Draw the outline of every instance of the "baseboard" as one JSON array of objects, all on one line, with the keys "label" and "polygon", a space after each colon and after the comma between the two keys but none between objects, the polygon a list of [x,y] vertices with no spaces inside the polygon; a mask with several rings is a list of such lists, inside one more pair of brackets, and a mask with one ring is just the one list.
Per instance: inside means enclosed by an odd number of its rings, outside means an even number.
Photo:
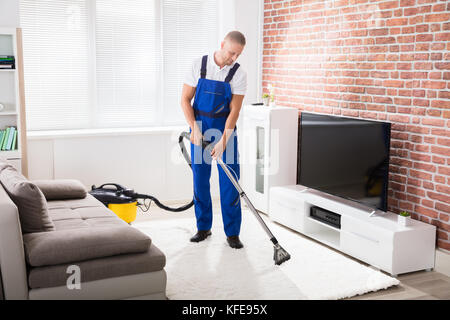
[{"label": "baseboard", "polygon": [[436,251],[435,262],[435,267],[434,271],[444,274],[449,277],[450,277],[450,253],[447,251],[441,249],[437,249]]}]

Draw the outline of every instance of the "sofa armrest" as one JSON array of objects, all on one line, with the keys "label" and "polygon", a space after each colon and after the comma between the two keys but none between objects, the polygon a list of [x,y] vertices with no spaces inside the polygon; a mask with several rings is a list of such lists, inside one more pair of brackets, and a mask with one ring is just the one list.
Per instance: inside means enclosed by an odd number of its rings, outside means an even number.
[{"label": "sofa armrest", "polygon": [[42,192],[47,200],[57,200],[74,199],[85,198],[87,194],[86,188],[79,180],[71,179],[57,179],[53,180],[31,180]]},{"label": "sofa armrest", "polygon": [[119,226],[82,228],[33,233],[24,234],[23,239],[25,250],[26,261],[33,267],[47,266],[105,257],[122,254],[146,252],[150,246],[151,240],[147,235],[132,227],[127,225]]},{"label": "sofa armrest", "polygon": [[4,189],[0,184],[0,266],[4,292],[4,298],[8,300],[21,300],[28,299],[28,287],[22,235],[18,211],[17,207],[9,197]]}]

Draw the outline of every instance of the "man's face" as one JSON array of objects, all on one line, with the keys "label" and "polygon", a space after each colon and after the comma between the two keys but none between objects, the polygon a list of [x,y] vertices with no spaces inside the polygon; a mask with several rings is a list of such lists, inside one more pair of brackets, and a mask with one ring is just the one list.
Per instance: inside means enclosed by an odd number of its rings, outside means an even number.
[{"label": "man's face", "polygon": [[222,58],[225,64],[226,65],[230,65],[234,63],[242,52],[244,48],[244,46],[234,41],[228,39],[224,39],[226,40],[222,41],[221,46]]}]

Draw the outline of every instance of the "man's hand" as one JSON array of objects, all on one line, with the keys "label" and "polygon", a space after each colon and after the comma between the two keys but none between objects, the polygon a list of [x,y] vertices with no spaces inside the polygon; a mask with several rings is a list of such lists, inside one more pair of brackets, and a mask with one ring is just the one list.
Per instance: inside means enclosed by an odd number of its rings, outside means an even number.
[{"label": "man's hand", "polygon": [[226,143],[225,143],[224,139],[220,139],[218,143],[216,144],[215,145],[211,152],[211,155],[214,160],[217,160],[218,157],[221,157],[226,147]]},{"label": "man's hand", "polygon": [[191,142],[196,145],[201,145],[202,143],[203,136],[199,128],[195,125],[194,126],[194,130],[191,132],[190,139]]}]

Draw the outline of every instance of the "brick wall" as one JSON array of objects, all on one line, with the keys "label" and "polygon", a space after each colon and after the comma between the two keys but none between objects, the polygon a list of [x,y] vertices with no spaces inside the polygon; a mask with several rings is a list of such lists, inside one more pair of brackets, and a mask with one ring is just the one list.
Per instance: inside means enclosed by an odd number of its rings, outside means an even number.
[{"label": "brick wall", "polygon": [[400,0],[390,1],[368,0],[300,0],[296,1],[264,0],[263,69],[263,89],[266,93],[270,84],[274,87],[277,104],[295,107],[301,110],[392,122],[389,195],[389,210],[395,212],[406,210],[412,213],[412,217],[438,226],[437,245],[444,250],[450,250],[450,34],[450,2],[445,0]]}]

